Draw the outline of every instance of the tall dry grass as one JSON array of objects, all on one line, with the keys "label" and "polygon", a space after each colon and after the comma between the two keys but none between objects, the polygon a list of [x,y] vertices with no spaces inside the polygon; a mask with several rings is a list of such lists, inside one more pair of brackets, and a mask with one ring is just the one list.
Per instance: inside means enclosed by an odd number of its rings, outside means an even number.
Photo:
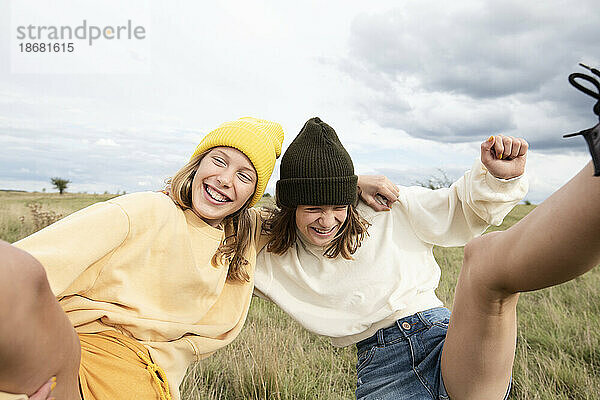
[{"label": "tall dry grass", "polygon": [[62,195],[54,193],[0,191],[0,238],[10,243],[14,242],[73,212],[100,201],[104,201],[116,196],[111,194],[103,195],[66,193]]}]

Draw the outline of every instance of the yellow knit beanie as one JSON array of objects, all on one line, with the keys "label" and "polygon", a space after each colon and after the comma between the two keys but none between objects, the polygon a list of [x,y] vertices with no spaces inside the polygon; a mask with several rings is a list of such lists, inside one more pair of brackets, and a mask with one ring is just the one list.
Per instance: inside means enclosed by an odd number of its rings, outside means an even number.
[{"label": "yellow knit beanie", "polygon": [[197,147],[191,158],[214,147],[222,146],[231,147],[239,150],[247,156],[255,168],[257,175],[257,183],[255,192],[250,202],[250,206],[255,205],[261,198],[264,192],[275,165],[275,160],[280,156],[282,143],[284,139],[284,133],[280,123],[249,117],[245,117],[234,121],[224,123],[204,137]]}]

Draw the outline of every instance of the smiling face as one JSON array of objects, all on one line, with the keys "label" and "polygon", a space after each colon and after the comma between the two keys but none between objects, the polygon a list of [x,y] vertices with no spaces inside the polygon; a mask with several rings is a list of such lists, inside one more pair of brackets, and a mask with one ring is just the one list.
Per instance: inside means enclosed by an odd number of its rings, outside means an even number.
[{"label": "smiling face", "polygon": [[332,206],[319,206],[299,205],[296,209],[295,218],[297,227],[302,236],[312,244],[325,247],[330,244],[339,232],[347,217],[348,205]]},{"label": "smiling face", "polygon": [[243,153],[236,149],[228,147],[214,147],[202,159],[196,171],[192,184],[192,208],[195,213],[206,222],[213,226],[219,225],[223,219],[239,210],[250,198],[254,193],[257,181],[257,174],[251,162]]}]

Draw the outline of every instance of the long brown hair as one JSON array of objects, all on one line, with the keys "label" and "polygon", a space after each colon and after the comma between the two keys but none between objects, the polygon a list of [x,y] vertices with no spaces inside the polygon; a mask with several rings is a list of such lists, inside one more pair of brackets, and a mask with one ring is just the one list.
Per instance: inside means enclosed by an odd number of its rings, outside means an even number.
[{"label": "long brown hair", "polygon": [[[349,205],[346,219],[339,232],[324,252],[324,256],[331,258],[335,258],[341,254],[343,258],[351,260],[353,255],[360,246],[364,237],[368,234],[367,230],[370,225],[358,212],[355,205]],[[263,232],[271,236],[271,238],[267,245],[267,251],[282,255],[295,243],[297,239],[295,213],[296,215],[296,207],[283,207],[270,210],[270,215],[263,225]]]},{"label": "long brown hair", "polygon": [[[225,233],[225,237],[211,260],[212,266],[229,265],[227,280],[233,282],[250,282],[250,277],[245,267],[250,264],[244,256],[249,249],[252,240],[251,233],[251,217],[248,206],[252,198],[252,197],[237,211],[223,219],[223,225]],[[210,151],[210,149],[194,157],[173,176],[166,181],[167,186],[166,191],[173,201],[182,209],[192,209],[192,183],[197,169],[201,161]]]}]

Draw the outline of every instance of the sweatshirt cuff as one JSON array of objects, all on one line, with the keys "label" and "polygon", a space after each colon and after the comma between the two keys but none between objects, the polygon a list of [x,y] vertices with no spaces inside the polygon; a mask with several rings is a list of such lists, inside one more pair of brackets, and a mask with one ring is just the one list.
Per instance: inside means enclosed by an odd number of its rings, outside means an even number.
[{"label": "sweatshirt cuff", "polygon": [[528,186],[528,180],[525,172],[522,175],[508,179],[498,178],[491,174],[487,168],[483,164],[480,160],[476,160],[476,164],[479,164],[479,168],[484,171],[486,184],[495,192],[505,192],[510,190],[518,185],[523,185]]}]

